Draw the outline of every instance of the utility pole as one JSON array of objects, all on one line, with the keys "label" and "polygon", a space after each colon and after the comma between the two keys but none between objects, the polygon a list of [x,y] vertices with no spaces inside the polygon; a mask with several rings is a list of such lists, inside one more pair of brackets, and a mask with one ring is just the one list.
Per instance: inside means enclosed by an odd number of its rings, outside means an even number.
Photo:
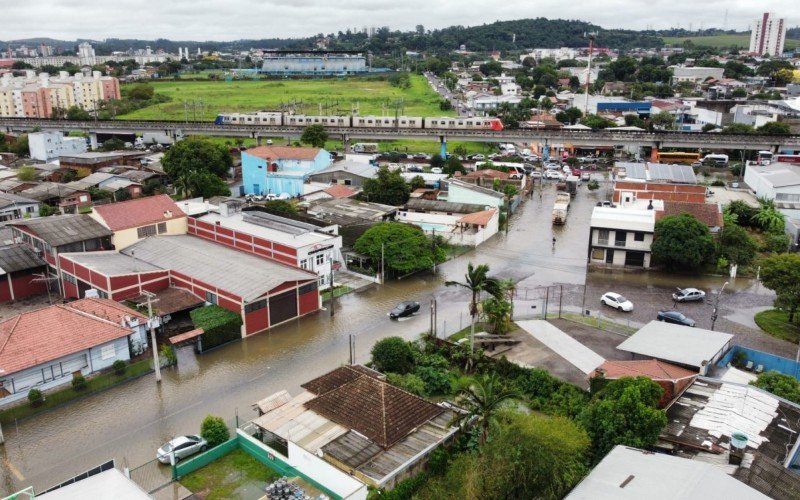
[{"label": "utility pole", "polygon": [[711,329],[713,332],[715,325],[718,315],[718,308],[719,300],[725,288],[728,284],[730,283],[726,281],[716,296],[713,306],[713,310],[711,318],[712,322],[711,325]]},{"label": "utility pole", "polygon": [[596,32],[589,32],[587,36],[589,40],[589,49],[587,71],[586,81],[585,88],[585,96],[586,98],[584,112],[585,117],[588,113],[589,90],[591,77],[591,69],[593,50],[593,46],[595,38],[597,34]]},{"label": "utility pole", "polygon": [[330,266],[331,264],[330,277],[330,285],[331,294],[330,305],[330,317],[334,317],[334,302],[335,298],[334,279],[334,263],[331,259]]},{"label": "utility pole", "polygon": [[385,284],[384,273],[384,255],[385,245],[383,242],[381,245],[381,269],[380,274],[381,284]]},{"label": "utility pole", "polygon": [[156,377],[156,382],[160,384],[161,380],[160,363],[158,355],[158,351],[156,342],[155,325],[152,308],[152,302],[156,295],[148,291],[144,291],[141,293],[147,297],[148,315],[148,325],[150,330],[151,342],[151,347],[153,351],[154,366]]}]

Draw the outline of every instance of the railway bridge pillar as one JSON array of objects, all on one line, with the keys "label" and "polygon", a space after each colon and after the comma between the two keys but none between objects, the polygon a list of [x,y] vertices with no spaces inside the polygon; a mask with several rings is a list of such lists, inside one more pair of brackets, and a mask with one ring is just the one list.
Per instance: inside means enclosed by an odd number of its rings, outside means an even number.
[{"label": "railway bridge pillar", "polygon": [[262,136],[256,134],[255,137],[257,147],[262,145]]},{"label": "railway bridge pillar", "polygon": [[660,142],[655,142],[651,150],[650,161],[650,162],[654,163],[658,163],[660,146]]},{"label": "railway bridge pillar", "polygon": [[448,158],[447,157],[447,141],[445,136],[441,136],[439,137],[440,145],[440,156],[444,159]]},{"label": "railway bridge pillar", "polygon": [[97,150],[98,146],[97,135],[96,133],[90,133],[89,136],[90,142],[90,146],[91,150]]},{"label": "railway bridge pillar", "polygon": [[342,136],[343,150],[344,154],[352,153],[351,148],[351,141],[350,137],[346,134],[342,134]]}]

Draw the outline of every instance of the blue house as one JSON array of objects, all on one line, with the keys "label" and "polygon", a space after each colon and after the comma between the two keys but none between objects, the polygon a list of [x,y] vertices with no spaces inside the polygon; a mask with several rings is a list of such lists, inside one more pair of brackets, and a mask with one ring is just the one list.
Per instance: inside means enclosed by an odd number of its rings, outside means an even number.
[{"label": "blue house", "polygon": [[278,146],[261,146],[242,151],[242,169],[244,194],[264,195],[271,194],[279,195],[285,193],[291,196],[303,195],[303,185],[309,175],[326,168],[331,164],[330,154],[326,150],[318,148]]}]

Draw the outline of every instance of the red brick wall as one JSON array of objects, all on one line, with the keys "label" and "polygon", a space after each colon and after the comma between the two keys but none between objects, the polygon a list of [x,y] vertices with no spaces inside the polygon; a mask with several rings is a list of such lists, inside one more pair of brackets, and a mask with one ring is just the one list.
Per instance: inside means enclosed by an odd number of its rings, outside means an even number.
[{"label": "red brick wall", "polygon": [[8,279],[8,275],[0,276],[0,303],[4,303],[10,301],[11,297],[10,284]]},{"label": "red brick wall", "polygon": [[265,306],[264,308],[245,314],[246,335],[250,335],[267,329],[269,326],[269,321],[268,314],[269,308]]},{"label": "red brick wall", "polygon": [[188,233],[223,245],[261,257],[298,267],[297,251],[296,249],[238,231],[195,219],[188,218]]},{"label": "red brick wall", "polygon": [[316,311],[319,307],[319,291],[320,290],[316,289],[312,291],[299,296],[299,315],[304,315],[311,312]]}]

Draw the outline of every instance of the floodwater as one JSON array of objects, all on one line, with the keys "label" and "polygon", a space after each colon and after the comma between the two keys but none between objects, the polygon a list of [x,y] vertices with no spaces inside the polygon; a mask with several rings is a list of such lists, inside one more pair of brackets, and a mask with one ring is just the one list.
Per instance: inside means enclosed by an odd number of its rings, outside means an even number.
[{"label": "floodwater", "polygon": [[[540,200],[538,189],[516,212],[508,234],[499,234],[476,250],[439,266],[435,273],[424,273],[337,298],[333,318],[326,310],[244,340],[197,356],[190,347],[178,349],[178,365],[163,372],[163,382],[157,386],[153,374],[19,423],[4,426],[6,445],[0,447],[0,492],[7,494],[32,484],[39,491],[113,458],[132,467],[153,459],[156,448],[177,434],[198,433],[201,419],[210,413],[232,421],[237,413],[245,421],[255,417],[251,404],[282,389],[297,395],[301,384],[348,361],[350,335],[355,336],[356,362],[367,362],[374,341],[396,334],[410,340],[429,328],[431,299],[437,299],[439,335],[453,332],[469,324],[466,291],[444,286],[444,280],[462,280],[468,261],[489,264],[493,275],[518,281],[521,289],[556,283],[583,285],[585,277],[589,219],[595,202],[609,195],[606,186],[592,193],[581,185],[578,196],[573,200],[567,225],[553,228],[549,217],[555,195],[554,183],[545,183]],[[423,305],[418,316],[391,322],[386,313],[401,300],[417,300]]]}]

